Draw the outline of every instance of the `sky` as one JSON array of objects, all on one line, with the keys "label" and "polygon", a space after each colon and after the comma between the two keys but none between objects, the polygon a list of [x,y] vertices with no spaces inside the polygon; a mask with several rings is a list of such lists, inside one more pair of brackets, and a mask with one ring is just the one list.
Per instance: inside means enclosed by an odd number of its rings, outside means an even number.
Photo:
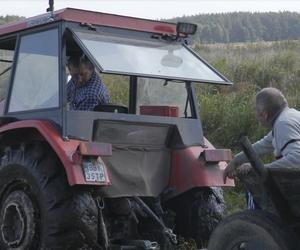
[{"label": "sky", "polygon": [[[185,15],[192,15],[204,13],[215,13],[241,11],[259,12],[270,11],[295,11],[300,13],[300,0],[150,0],[152,1],[146,0],[54,0],[54,6],[56,10],[67,7],[77,8],[124,15],[152,19],[156,19],[177,17]],[[44,13],[48,5],[48,0],[0,0],[0,15],[18,15],[28,17]]]}]

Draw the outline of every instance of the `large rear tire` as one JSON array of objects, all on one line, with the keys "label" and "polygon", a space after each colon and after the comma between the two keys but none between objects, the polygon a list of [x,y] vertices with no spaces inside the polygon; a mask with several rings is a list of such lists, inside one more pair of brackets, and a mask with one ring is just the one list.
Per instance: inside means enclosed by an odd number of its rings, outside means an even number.
[{"label": "large rear tire", "polygon": [[15,249],[22,250],[28,249],[32,250],[39,249],[100,249],[97,240],[97,233],[98,217],[96,205],[90,193],[86,190],[69,186],[64,169],[55,155],[48,146],[35,145],[14,149],[7,149],[1,160],[0,175],[0,249]]},{"label": "large rear tire", "polygon": [[192,210],[192,227],[193,233],[192,235],[195,239],[198,247],[206,247],[211,234],[220,221],[224,218],[226,208],[223,195],[223,190],[220,188],[213,187],[194,193],[194,201],[191,208]]},{"label": "large rear tire", "polygon": [[184,194],[177,202],[176,209],[176,232],[186,238],[193,238],[196,242],[198,248],[204,248],[207,246],[210,235],[217,225],[224,217],[226,208],[223,196],[223,190],[220,188],[211,187],[213,188],[204,188],[200,190],[193,190],[188,193]]},{"label": "large rear tire", "polygon": [[293,232],[276,216],[267,212],[260,210],[247,210],[228,217],[220,223],[211,236],[208,246],[208,250],[236,250],[240,249],[249,250],[294,250],[298,249]]}]

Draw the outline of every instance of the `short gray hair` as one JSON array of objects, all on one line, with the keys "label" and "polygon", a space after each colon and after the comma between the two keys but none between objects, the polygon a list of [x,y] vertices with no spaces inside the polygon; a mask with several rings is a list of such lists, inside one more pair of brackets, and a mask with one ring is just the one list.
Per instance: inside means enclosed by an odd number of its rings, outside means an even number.
[{"label": "short gray hair", "polygon": [[264,88],[257,93],[256,98],[256,106],[272,115],[274,115],[278,112],[289,105],[286,99],[280,90],[276,89],[277,88],[267,87],[269,88]]}]

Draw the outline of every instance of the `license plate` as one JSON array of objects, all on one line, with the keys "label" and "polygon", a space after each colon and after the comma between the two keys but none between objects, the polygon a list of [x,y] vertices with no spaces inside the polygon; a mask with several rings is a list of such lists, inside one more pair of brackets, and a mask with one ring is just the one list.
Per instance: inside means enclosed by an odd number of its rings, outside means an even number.
[{"label": "license plate", "polygon": [[106,182],[104,165],[102,164],[97,161],[84,161],[83,164],[83,168],[85,179],[86,181],[91,182]]}]

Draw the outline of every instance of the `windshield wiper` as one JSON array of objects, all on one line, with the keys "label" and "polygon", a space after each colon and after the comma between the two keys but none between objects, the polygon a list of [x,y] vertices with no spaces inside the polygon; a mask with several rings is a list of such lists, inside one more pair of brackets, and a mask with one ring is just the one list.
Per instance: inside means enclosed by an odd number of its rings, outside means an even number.
[{"label": "windshield wiper", "polygon": [[10,63],[14,62],[12,60],[0,59],[0,62]]},{"label": "windshield wiper", "polygon": [[185,118],[187,118],[187,110],[190,99],[190,93],[191,91],[189,87],[188,89],[186,85],[187,91],[187,97],[185,106],[184,111]]}]

